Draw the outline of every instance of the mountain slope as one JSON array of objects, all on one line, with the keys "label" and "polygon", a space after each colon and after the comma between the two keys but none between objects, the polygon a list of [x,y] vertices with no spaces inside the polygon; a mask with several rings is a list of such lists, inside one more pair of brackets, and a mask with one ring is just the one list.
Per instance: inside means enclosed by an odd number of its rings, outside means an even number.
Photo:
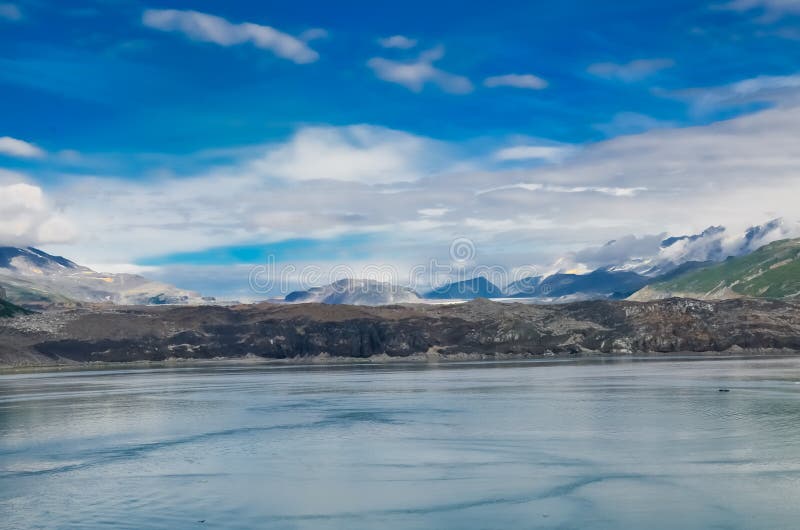
[{"label": "mountain slope", "polygon": [[464,299],[487,298],[496,298],[503,297],[504,293],[502,289],[485,278],[480,276],[464,280],[450,283],[440,286],[425,294],[423,298],[432,299]]},{"label": "mountain slope", "polygon": [[542,282],[544,278],[543,276],[529,276],[510,283],[504,289],[504,295],[508,297],[534,297],[539,286]]},{"label": "mountain slope", "polygon": [[630,299],[641,301],[677,296],[701,299],[719,299],[745,297],[780,299],[800,299],[800,238],[778,241],[768,244],[745,256],[730,258],[723,262],[683,274],[673,279],[654,283],[635,293]]},{"label": "mountain slope", "polygon": [[533,287],[526,290],[516,282],[510,286],[519,291],[512,297],[519,298],[579,299],[603,298],[612,299],[624,298],[645,286],[651,280],[634,272],[626,271],[611,271],[599,269],[586,274],[554,274],[542,280],[528,282],[527,287]]},{"label": "mountain slope", "polygon": [[4,318],[11,317],[19,315],[30,314],[31,312],[25,309],[15,305],[1,298],[0,299],[0,318]]},{"label": "mountain slope", "polygon": [[6,298],[11,302],[24,307],[43,309],[56,306],[67,307],[82,303],[106,303],[138,305],[143,304],[164,304],[199,303],[203,301],[198,294],[131,274],[114,274],[98,273],[87,267],[79,265],[63,257],[55,256],[34,248],[0,247],[0,283],[6,291]]}]

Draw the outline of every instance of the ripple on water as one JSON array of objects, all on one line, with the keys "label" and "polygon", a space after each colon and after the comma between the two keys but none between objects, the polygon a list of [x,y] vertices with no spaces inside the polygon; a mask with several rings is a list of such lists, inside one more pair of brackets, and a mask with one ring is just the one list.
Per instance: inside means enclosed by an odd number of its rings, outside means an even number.
[{"label": "ripple on water", "polygon": [[518,364],[459,367],[323,369],[179,370],[69,376],[4,376],[0,408],[0,520],[14,528],[55,527],[106,528],[338,528],[642,528],[794,528],[800,517],[800,421],[800,360],[766,361],[689,362],[535,366]]}]

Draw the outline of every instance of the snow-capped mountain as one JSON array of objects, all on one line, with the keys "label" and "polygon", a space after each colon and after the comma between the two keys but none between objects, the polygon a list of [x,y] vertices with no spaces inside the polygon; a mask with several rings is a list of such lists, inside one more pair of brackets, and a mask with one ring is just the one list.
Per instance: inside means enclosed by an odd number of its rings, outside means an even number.
[{"label": "snow-capped mountain", "polygon": [[652,278],[666,274],[687,263],[713,263],[722,261],[729,257],[746,255],[771,242],[800,236],[800,223],[781,219],[775,219],[764,224],[751,227],[742,232],[731,231],[722,226],[711,226],[697,234],[690,235],[670,236],[666,234],[640,237],[629,236],[611,241],[599,247],[588,248],[565,256],[556,262],[553,268],[558,272],[569,269],[593,270],[603,268],[612,271],[630,271]]},{"label": "snow-capped mountain", "polygon": [[51,255],[33,247],[0,247],[0,285],[5,291],[8,300],[19,305],[31,307],[69,306],[77,302],[90,303],[107,303],[136,305],[147,304],[184,304],[205,302],[198,293],[182,290],[170,285],[152,281],[134,274],[120,274],[100,273],[62,257]]},{"label": "snow-capped mountain", "polygon": [[403,303],[412,303],[421,301],[419,295],[412,289],[374,280],[344,278],[323,287],[316,287],[303,291],[296,291],[288,294],[284,300],[293,303],[317,303],[332,304],[365,305],[373,306]]},{"label": "snow-capped mountain", "polygon": [[[599,247],[589,248],[563,256],[550,267],[550,273],[522,279],[507,286],[504,290],[508,297],[541,299],[551,301],[567,301],[600,298],[623,298],[655,281],[666,281],[725,260],[730,257],[745,256],[774,241],[800,236],[800,224],[782,219],[775,219],[764,224],[751,227],[743,232],[732,232],[721,226],[712,226],[697,234],[674,236],[663,235],[638,237],[630,236],[611,241]],[[586,271],[579,275],[573,271]]]}]

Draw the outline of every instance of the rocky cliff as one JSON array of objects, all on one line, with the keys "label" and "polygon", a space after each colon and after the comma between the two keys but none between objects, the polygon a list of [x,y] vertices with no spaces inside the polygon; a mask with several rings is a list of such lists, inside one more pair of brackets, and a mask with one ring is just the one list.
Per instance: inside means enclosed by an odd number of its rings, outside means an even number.
[{"label": "rocky cliff", "polygon": [[670,299],[644,303],[598,301],[549,306],[496,303],[480,299],[466,304],[443,306],[399,306],[365,307],[312,304],[288,305],[264,304],[229,307],[134,307],[35,314],[0,320],[0,364],[23,364],[100,361],[111,362],[181,358],[209,359],[254,356],[275,359],[309,358],[319,356],[367,358],[373,356],[536,356],[598,352],[607,354],[695,352],[779,349],[800,351],[800,304],[769,300],[700,301],[684,299]]}]

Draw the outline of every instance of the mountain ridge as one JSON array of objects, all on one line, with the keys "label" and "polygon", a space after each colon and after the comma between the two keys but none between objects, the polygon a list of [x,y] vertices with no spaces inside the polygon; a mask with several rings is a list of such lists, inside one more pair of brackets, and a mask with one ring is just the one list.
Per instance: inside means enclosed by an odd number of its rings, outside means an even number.
[{"label": "mountain ridge", "polygon": [[290,303],[311,303],[357,305],[384,305],[400,303],[411,303],[421,301],[419,295],[412,289],[374,280],[344,278],[322,287],[316,287],[301,291],[294,291],[284,297],[284,301]]},{"label": "mountain ridge", "polygon": [[5,290],[8,301],[20,306],[35,309],[47,309],[53,307],[72,307],[87,303],[102,303],[125,304],[202,303],[202,299],[198,293],[183,290],[170,285],[149,280],[139,275],[100,273],[60,256],[55,256],[33,247],[0,247],[0,284]]},{"label": "mountain ridge", "polygon": [[731,257],[720,263],[712,264],[665,281],[654,282],[631,296],[630,300],[643,301],[677,296],[707,300],[748,297],[755,298],[790,299],[800,298],[800,238],[775,241],[763,246],[749,254],[737,257]]}]

